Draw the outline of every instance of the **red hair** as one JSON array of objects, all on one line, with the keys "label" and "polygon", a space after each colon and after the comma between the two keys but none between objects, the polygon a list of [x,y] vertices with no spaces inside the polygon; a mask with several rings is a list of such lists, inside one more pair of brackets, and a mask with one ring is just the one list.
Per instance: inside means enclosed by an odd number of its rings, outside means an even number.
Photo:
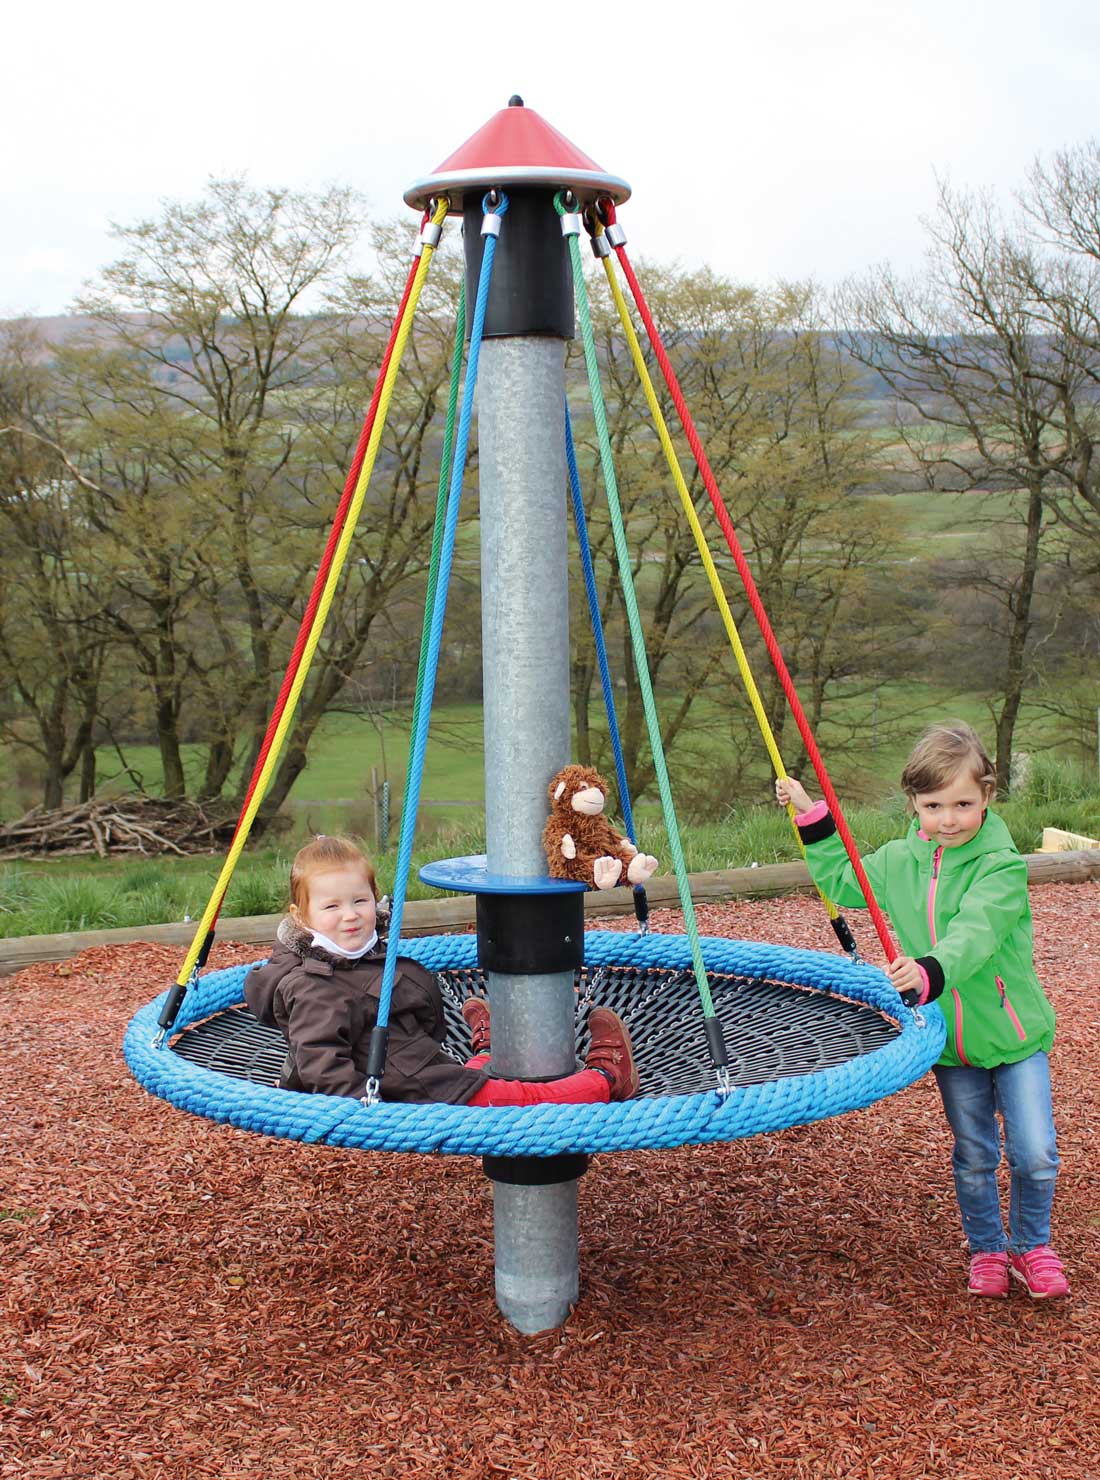
[{"label": "red hair", "polygon": [[312,876],[341,867],[360,866],[364,872],[375,900],[379,900],[379,891],[373,866],[361,848],[349,839],[343,837],[321,835],[299,850],[292,862],[290,880],[290,909],[297,915],[303,914],[308,906],[309,891],[308,884]]}]

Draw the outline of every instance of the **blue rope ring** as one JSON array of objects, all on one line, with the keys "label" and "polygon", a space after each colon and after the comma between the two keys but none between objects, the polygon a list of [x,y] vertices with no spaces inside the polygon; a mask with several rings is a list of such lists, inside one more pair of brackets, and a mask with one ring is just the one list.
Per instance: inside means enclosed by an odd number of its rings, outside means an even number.
[{"label": "blue rope ring", "polygon": [[[153,1044],[164,994],[135,1014],[125,1034],[124,1053],[134,1077],[149,1091],[194,1114],[265,1135],[360,1149],[480,1155],[535,1156],[671,1147],[735,1139],[778,1130],[861,1108],[914,1082],[938,1060],[946,1037],[943,1017],[935,1006],[913,1015],[878,968],[827,953],[707,937],[701,943],[708,970],[769,978],[863,1002],[899,1024],[900,1032],[883,1046],[838,1066],[735,1088],[724,1098],[712,1091],[608,1104],[500,1108],[384,1103],[368,1108],[355,1099],[282,1090],[224,1076]],[[587,966],[620,965],[691,969],[691,950],[685,936],[590,932],[584,940]],[[188,992],[175,1027],[178,1031],[242,1002],[242,985],[250,964],[208,973]],[[476,967],[476,937],[462,934],[403,940],[402,951],[435,971]]]}]

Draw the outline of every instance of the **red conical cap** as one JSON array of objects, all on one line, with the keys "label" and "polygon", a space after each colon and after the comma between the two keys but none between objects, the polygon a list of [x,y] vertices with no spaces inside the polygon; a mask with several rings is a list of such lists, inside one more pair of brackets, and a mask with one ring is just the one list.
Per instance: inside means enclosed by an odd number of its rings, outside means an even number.
[{"label": "red conical cap", "polygon": [[453,213],[460,213],[463,193],[512,186],[541,186],[549,189],[570,188],[584,204],[600,196],[608,196],[618,205],[630,198],[630,186],[623,180],[606,172],[537,113],[515,98],[446,158],[429,177],[417,181],[403,193],[407,204],[423,210],[431,197],[446,193],[452,197]]}]

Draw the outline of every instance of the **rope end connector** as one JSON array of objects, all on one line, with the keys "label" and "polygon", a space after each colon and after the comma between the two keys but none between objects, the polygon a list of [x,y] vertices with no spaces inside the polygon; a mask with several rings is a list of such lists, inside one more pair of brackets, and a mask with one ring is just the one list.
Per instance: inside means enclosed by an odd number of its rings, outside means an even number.
[{"label": "rope end connector", "polygon": [[637,935],[646,936],[650,933],[649,906],[647,894],[644,885],[634,885],[633,900],[634,911],[637,923]]},{"label": "rope end connector", "polygon": [[380,1098],[380,1086],[385,1067],[388,1035],[388,1026],[376,1024],[371,1032],[367,1060],[367,1070],[366,1091],[360,1102],[369,1108],[377,1104]]},{"label": "rope end connector", "polygon": [[182,984],[178,981],[171,987],[158,1018],[158,1030],[153,1039],[153,1047],[158,1050],[163,1048],[168,1034],[174,1025],[184,998],[197,984],[201,968],[205,965],[215,938],[215,928],[211,927],[208,931],[186,982]]},{"label": "rope end connector", "polygon": [[579,236],[583,225],[583,219],[579,212],[572,211],[565,211],[560,215],[561,232],[563,237]]},{"label": "rope end connector", "polygon": [[863,959],[860,953],[853,933],[844,916],[838,913],[830,919],[830,924],[841,948],[853,962],[859,963]]},{"label": "rope end connector", "polygon": [[627,237],[625,231],[617,222],[613,222],[605,228],[605,235],[610,247],[615,248],[625,245],[627,241]]},{"label": "rope end connector", "polygon": [[715,1070],[717,1087],[716,1092],[720,1101],[724,1101],[732,1089],[730,1077],[728,1053],[725,1043],[722,1025],[715,1015],[705,1017],[704,1025],[712,1062]]}]

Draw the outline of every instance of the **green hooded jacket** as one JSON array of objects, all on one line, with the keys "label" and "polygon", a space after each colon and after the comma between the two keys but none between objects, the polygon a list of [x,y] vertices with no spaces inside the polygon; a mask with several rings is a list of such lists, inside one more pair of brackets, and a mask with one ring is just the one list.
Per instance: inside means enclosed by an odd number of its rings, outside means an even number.
[{"label": "green hooded jacket", "polygon": [[[1027,890],[1027,867],[1001,818],[988,811],[981,829],[967,844],[945,849],[923,835],[915,819],[905,838],[890,842],[862,860],[877,900],[889,914],[903,953],[916,959],[929,976],[930,998],[936,998],[947,1023],[947,1041],[939,1065],[993,1068],[1050,1048],[1054,1035],[1055,1015],[1034,970],[1032,921]],[[866,904],[832,818],[828,814],[800,825],[812,878],[839,906],[858,907]]]}]

